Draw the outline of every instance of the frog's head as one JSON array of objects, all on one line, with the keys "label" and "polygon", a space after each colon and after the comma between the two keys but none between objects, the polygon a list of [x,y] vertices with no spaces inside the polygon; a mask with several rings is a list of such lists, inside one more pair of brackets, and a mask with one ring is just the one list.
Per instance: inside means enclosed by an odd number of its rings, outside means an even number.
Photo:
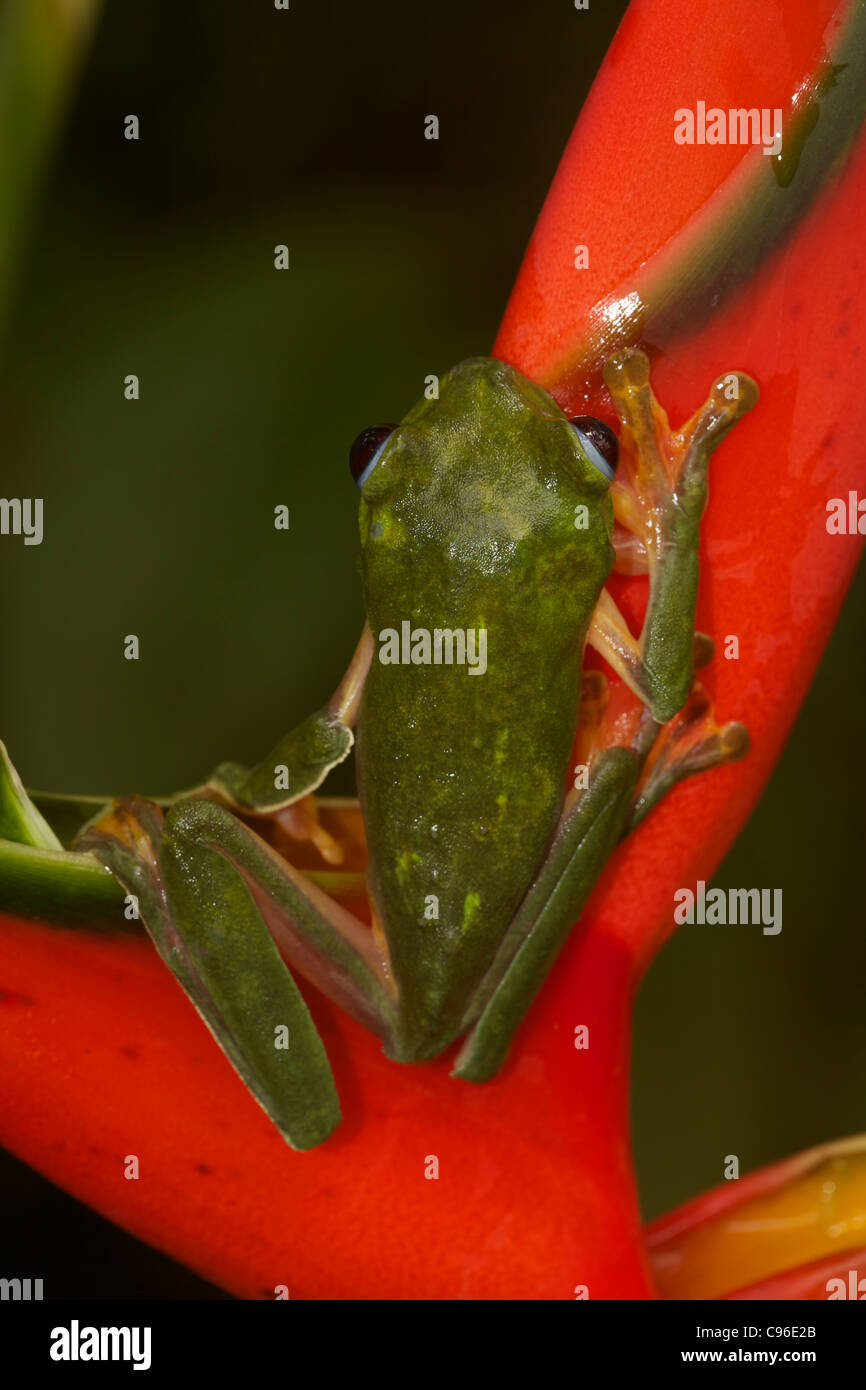
[{"label": "frog's head", "polygon": [[559,621],[574,632],[588,620],[612,565],[610,484],[616,464],[617,439],[603,423],[585,418],[572,422],[547,393],[510,366],[489,358],[472,358],[457,365],[442,379],[437,399],[421,399],[400,424],[366,431],[356,440],[351,456],[352,471],[361,490],[362,567],[369,616],[402,603],[406,615],[443,595],[489,594],[496,585],[539,605],[554,599]]}]

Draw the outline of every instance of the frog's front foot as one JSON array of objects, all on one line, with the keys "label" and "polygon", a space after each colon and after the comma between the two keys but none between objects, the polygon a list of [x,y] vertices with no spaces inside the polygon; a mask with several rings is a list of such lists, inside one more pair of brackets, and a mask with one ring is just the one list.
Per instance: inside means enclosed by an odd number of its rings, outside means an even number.
[{"label": "frog's front foot", "polygon": [[706,401],[678,431],[671,430],[667,415],[652,391],[648,356],[634,347],[613,356],[604,364],[603,377],[623,428],[621,443],[621,465],[611,489],[617,519],[641,540],[649,558],[650,568],[659,561],[665,545],[675,538],[683,524],[698,525],[706,502],[708,465],[711,454],[735,423],[757,403],[758,387],[750,377],[738,370],[720,375],[714,383]]}]

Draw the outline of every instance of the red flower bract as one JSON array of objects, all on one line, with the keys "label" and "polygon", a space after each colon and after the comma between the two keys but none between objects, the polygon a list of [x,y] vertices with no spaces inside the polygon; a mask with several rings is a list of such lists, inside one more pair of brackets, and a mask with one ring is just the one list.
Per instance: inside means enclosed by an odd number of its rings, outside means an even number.
[{"label": "red flower bract", "polygon": [[[825,503],[863,485],[863,399],[858,378],[866,280],[851,230],[862,225],[865,151],[862,142],[842,152],[793,228],[706,312],[698,279],[682,287],[677,314],[654,303],[627,327],[654,355],[654,387],[676,424],[690,413],[722,370],[742,368],[761,385],[760,405],[713,457],[698,624],[717,638],[739,637],[739,660],[717,660],[706,676],[720,719],[743,718],[753,735],[750,758],[676,790],[611,861],[585,915],[520,1033],[511,1061],[498,1080],[478,1088],[451,1080],[447,1062],[404,1069],[384,1059],[377,1042],[308,989],[307,996],[334,1066],[346,1118],[327,1145],[303,1155],[290,1152],[252,1100],[147,942],[6,921],[0,940],[0,1138],[9,1149],[121,1225],[244,1297],[269,1297],[284,1283],[294,1298],[571,1298],[584,1286],[592,1298],[652,1296],[631,1166],[627,1118],[630,1006],[639,977],[669,928],[674,889],[710,875],[759,796],[811,678],[858,556],[859,538],[827,535]],[[697,103],[784,110],[832,52],[853,7],[824,0],[776,0],[734,11],[709,0],[635,0],[603,66],[542,213],[494,351],[552,389],[565,407],[611,416],[588,344],[598,329],[597,303],[623,303],[632,281],[652,287],[653,265],[687,264],[710,199],[718,238],[731,234],[759,149],[674,144],[674,111]],[[633,614],[641,605],[641,581],[628,581],[617,595]],[[124,1181],[123,1160],[138,1155],[140,1180]],[[576,1026],[589,1026],[590,1048],[574,1048]],[[574,269],[576,244],[588,247],[589,269]],[[438,1158],[438,1181],[423,1176],[430,1156]]]}]

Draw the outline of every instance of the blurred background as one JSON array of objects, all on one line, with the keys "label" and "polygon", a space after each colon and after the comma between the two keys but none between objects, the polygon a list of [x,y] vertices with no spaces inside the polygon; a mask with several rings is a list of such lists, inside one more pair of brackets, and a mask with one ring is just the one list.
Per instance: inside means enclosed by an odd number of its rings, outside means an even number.
[{"label": "blurred background", "polygon": [[[0,546],[1,732],[28,786],[67,791],[164,792],[193,783],[224,757],[250,761],[332,691],[363,622],[357,578],[357,493],[347,467],[347,447],[363,427],[402,416],[428,376],[489,347],[559,156],[626,4],[609,0],[578,14],[570,0],[423,7],[382,0],[359,5],[293,0],[289,13],[239,0],[109,0],[102,12],[22,246],[5,321],[0,386],[2,495],[45,498],[44,544]],[[714,882],[784,889],[784,931],[777,939],[749,929],[681,930],[655,963],[638,1000],[632,1113],[642,1198],[647,1218],[722,1180],[724,1155],[738,1153],[742,1171],[866,1126],[861,1076],[866,1044],[862,989],[866,956],[857,865],[863,852],[861,697],[866,677],[866,608],[861,574],[789,745],[758,811]],[[6,1155],[0,1154],[0,1272],[44,1270],[50,1297],[226,1297],[105,1222]],[[273,271],[274,244],[290,246],[291,271]],[[123,638],[139,635],[141,660],[123,660]],[[422,138],[426,114],[440,117],[439,142]],[[290,531],[274,531],[273,508],[290,507]],[[140,376],[140,400],[123,399],[126,374]],[[140,117],[140,140],[123,139],[125,115]],[[353,790],[350,766],[328,785]],[[28,132],[7,126],[7,150]],[[0,89],[13,80],[0,55]]]}]

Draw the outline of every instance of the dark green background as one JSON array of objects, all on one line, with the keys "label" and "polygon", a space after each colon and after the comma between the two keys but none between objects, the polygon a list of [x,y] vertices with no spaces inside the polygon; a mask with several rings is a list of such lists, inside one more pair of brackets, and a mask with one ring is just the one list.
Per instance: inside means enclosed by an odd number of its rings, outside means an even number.
[{"label": "dark green background", "polygon": [[[114,3],[108,4],[26,251],[0,378],[3,495],[45,497],[45,543],[37,548],[6,540],[0,548],[0,619],[4,656],[0,729],[28,785],[71,791],[166,791],[193,782],[223,757],[252,760],[331,691],[362,622],[357,573],[356,493],[345,462],[348,445],[362,427],[403,415],[429,374],[490,346],[522,253],[563,147],[625,5],[596,2],[586,14],[559,3],[324,4],[294,0],[287,15],[259,3]],[[866,631],[862,579],[850,599],[811,696],[762,804],[716,882],[784,889],[784,932],[774,939],[749,928],[684,928],[659,957],[640,995],[635,1045],[634,1128],[643,1200],[648,1217],[721,1180],[725,1154],[739,1154],[743,1171],[805,1146],[866,1128],[861,1076],[866,1037],[861,1000],[864,961],[859,880],[863,833],[858,794],[864,759],[859,725]],[[57,1292],[165,1296],[202,1296],[203,1287],[8,1161],[3,1204],[21,1217],[21,1250],[32,1254],[34,1221],[52,1213],[43,1262]],[[122,139],[123,116],[134,111],[142,122],[138,144]],[[442,123],[439,143],[423,140],[423,117],[434,111]],[[275,243],[290,245],[292,270],[273,271]],[[141,661],[122,659],[124,634],[140,635]],[[123,376],[140,375],[141,401],[123,400]],[[275,504],[291,507],[290,533],[273,530]],[[616,198],[616,154],[612,150],[609,197]]]}]

